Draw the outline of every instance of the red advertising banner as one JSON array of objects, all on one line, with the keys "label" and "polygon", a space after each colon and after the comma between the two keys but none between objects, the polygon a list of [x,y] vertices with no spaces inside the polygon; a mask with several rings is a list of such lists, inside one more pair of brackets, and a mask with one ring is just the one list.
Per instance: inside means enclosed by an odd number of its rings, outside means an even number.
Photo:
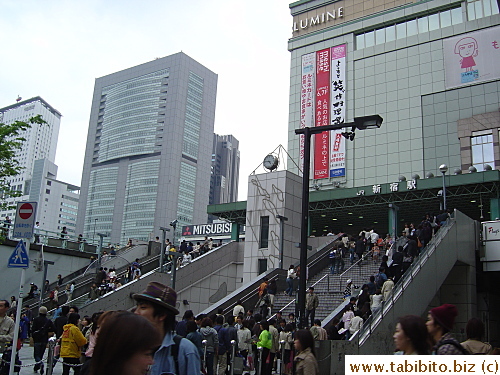
[{"label": "red advertising banner", "polygon": [[[315,120],[315,126],[322,126],[330,124],[330,66],[331,62],[330,53],[330,48],[316,52],[316,77]],[[325,132],[315,135],[314,154],[314,179],[329,178],[329,157],[330,149],[329,144],[330,139],[329,132]]]}]

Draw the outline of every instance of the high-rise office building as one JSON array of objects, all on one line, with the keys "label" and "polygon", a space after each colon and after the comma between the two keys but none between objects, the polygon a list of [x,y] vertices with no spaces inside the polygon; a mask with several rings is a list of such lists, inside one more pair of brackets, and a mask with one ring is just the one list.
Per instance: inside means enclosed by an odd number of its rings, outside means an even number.
[{"label": "high-rise office building", "polygon": [[229,203],[237,201],[238,195],[239,167],[240,162],[239,141],[232,135],[220,135],[214,134],[213,139],[212,167],[211,171],[210,194],[209,204]]},{"label": "high-rise office building", "polygon": [[[0,109],[0,123],[10,124],[16,121],[22,121],[27,122],[32,117],[39,115],[48,123],[44,125],[35,125],[20,133],[21,137],[25,138],[21,149],[16,152],[16,158],[22,168],[21,172],[17,175],[8,179],[12,189],[23,192],[20,197],[12,198],[7,201],[13,205],[19,201],[26,201],[31,198],[30,191],[35,172],[34,171],[35,164],[38,160],[45,159],[50,163],[54,163],[61,117],[61,113],[55,109],[39,96],[23,101],[19,100],[17,103]],[[15,209],[11,209],[0,212],[1,219],[7,216],[12,218],[15,214]],[[37,219],[40,218],[41,211],[39,210],[37,214]],[[51,229],[57,228],[52,225],[56,223],[51,223]]]},{"label": "high-rise office building", "polygon": [[96,79],[92,104],[82,178],[81,199],[78,214],[77,230],[89,239],[95,233],[110,233],[106,241],[124,243],[130,238],[146,240],[160,233],[160,226],[167,227],[171,221],[178,220],[177,229],[179,235],[182,225],[207,221],[206,209],[209,198],[211,153],[216,99],[217,75],[188,56],[181,52]]}]

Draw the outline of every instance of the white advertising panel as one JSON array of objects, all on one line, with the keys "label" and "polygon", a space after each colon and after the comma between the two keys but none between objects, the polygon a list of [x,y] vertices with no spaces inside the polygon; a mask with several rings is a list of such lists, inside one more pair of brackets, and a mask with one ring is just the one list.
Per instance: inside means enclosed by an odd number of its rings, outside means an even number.
[{"label": "white advertising panel", "polygon": [[472,83],[496,79],[500,78],[500,26],[499,26],[475,32],[463,34],[459,36],[445,39],[443,43],[445,63],[445,83],[447,88],[451,88]]},{"label": "white advertising panel", "polygon": [[[311,53],[302,56],[301,83],[301,95],[300,118],[300,128],[308,127],[312,127],[314,122],[314,95],[315,69],[316,53]],[[304,156],[304,135],[300,134],[300,166],[302,167]]]}]

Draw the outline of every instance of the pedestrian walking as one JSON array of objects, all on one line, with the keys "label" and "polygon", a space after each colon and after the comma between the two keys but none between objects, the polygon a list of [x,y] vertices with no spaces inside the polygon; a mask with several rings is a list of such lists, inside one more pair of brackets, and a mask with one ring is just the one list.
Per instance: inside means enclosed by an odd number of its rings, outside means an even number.
[{"label": "pedestrian walking", "polygon": [[[178,375],[189,375],[199,373],[201,367],[200,358],[198,350],[192,342],[184,338],[177,337],[172,333],[175,328],[175,318],[179,313],[176,307],[177,297],[176,291],[165,285],[158,282],[150,282],[142,293],[134,294],[133,297],[136,301],[137,305],[135,313],[148,319],[154,326],[159,333],[163,340],[160,347],[154,354],[154,363],[151,368],[150,375],[158,375],[168,372],[175,373]],[[175,361],[173,350],[175,344],[177,361]],[[178,372],[175,367],[175,363],[178,363]]]}]

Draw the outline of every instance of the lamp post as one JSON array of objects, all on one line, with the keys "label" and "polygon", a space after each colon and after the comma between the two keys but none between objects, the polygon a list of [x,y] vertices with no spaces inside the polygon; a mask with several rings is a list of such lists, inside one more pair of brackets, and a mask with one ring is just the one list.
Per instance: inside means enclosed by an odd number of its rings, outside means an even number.
[{"label": "lamp post", "polygon": [[96,217],[94,220],[94,225],[93,238],[92,243],[94,246],[95,242],[96,226],[98,220]]},{"label": "lamp post", "polygon": [[441,171],[443,178],[443,209],[445,212],[447,208],[446,205],[446,190],[445,175],[448,169],[447,165],[446,164],[442,164],[441,166],[440,164],[439,170]]},{"label": "lamp post", "polygon": [[172,221],[168,224],[173,227],[173,236],[172,243],[175,247],[175,236],[176,228],[178,221],[177,219],[176,219]]},{"label": "lamp post", "polygon": [[299,328],[306,327],[305,316],[306,282],[307,254],[308,222],[309,218],[308,214],[309,208],[309,186],[310,164],[311,135],[321,133],[325,131],[340,130],[351,126],[351,131],[341,134],[347,139],[354,140],[354,132],[356,129],[361,130],[380,128],[383,120],[381,116],[376,115],[355,118],[353,123],[342,123],[334,125],[319,126],[311,128],[306,127],[295,130],[295,134],[304,134],[304,152],[303,167],[301,221],[300,263],[299,289],[298,296],[299,324]]},{"label": "lamp post", "polygon": [[160,259],[159,272],[164,272],[163,266],[164,264],[165,244],[166,240],[166,232],[169,231],[170,231],[170,229],[165,227],[160,227],[160,229],[162,232],[162,240],[160,252]]}]

